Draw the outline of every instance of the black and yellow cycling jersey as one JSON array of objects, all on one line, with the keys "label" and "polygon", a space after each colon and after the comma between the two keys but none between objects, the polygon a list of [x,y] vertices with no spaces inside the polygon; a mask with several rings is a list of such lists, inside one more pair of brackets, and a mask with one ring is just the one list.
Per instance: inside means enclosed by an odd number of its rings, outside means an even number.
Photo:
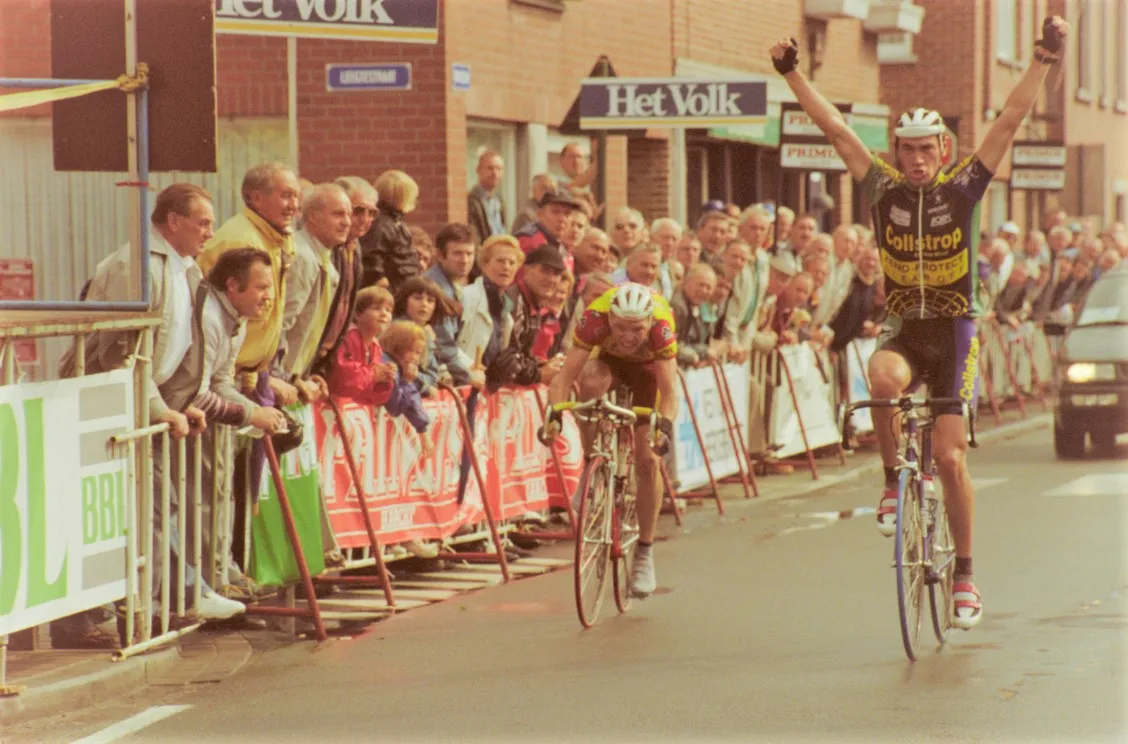
[{"label": "black and yellow cycling jersey", "polygon": [[973,154],[947,173],[942,173],[929,185],[919,189],[910,185],[902,173],[876,156],[862,183],[873,214],[876,242],[879,247],[885,280],[886,308],[890,315],[908,319],[941,318],[975,318],[982,312],[977,299],[977,260],[981,200],[993,177],[989,169]]}]

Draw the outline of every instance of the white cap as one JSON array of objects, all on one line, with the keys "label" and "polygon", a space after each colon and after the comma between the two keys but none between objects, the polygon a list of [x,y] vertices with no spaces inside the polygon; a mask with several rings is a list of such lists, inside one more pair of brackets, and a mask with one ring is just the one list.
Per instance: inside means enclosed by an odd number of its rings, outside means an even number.
[{"label": "white cap", "polygon": [[1000,232],[1018,236],[1021,232],[1019,226],[1014,221],[1007,221],[999,229]]}]

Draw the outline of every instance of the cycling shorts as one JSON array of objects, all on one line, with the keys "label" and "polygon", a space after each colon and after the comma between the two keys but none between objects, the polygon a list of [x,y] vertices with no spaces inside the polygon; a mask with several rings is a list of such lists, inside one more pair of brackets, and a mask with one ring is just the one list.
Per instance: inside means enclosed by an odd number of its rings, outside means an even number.
[{"label": "cycling shorts", "polygon": [[[625,388],[631,393],[631,406],[653,408],[657,397],[656,362],[644,363],[627,360],[613,356],[600,354],[598,361],[606,365],[610,371],[613,379],[611,390]],[[639,419],[637,425],[649,424],[649,419]]]},{"label": "cycling shorts", "polygon": [[[974,414],[978,397],[980,349],[975,320],[966,318],[905,319],[889,317],[878,343],[878,349],[896,352],[907,361],[913,374],[908,393],[914,390],[922,383],[929,385],[931,397],[957,397],[968,403]],[[955,405],[933,407],[933,415],[962,415],[962,405]]]}]

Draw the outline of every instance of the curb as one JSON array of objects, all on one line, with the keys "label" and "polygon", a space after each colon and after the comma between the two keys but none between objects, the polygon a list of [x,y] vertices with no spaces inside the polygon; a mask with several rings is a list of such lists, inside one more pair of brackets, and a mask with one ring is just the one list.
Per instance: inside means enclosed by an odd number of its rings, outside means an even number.
[{"label": "curb", "polygon": [[135,692],[147,686],[149,676],[165,672],[181,660],[178,647],[171,647],[121,661],[106,661],[106,666],[99,671],[38,686],[31,686],[18,696],[0,699],[0,723],[9,724],[71,712],[82,709]]},{"label": "curb", "polygon": [[[751,500],[725,500],[726,509],[739,504],[750,504],[804,497],[853,480],[880,472],[882,468],[880,458],[875,454],[870,462],[841,473],[822,477],[818,480],[811,480],[805,485],[794,490],[784,490],[774,493],[762,493],[759,498]],[[980,445],[1014,439],[1032,432],[1049,428],[1052,424],[1052,414],[1042,413],[1031,418],[1007,424],[978,434],[977,441]]]}]

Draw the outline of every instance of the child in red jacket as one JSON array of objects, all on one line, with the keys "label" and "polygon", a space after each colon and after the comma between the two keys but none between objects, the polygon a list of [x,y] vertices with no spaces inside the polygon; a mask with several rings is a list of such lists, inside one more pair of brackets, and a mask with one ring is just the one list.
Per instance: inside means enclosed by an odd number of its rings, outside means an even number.
[{"label": "child in red jacket", "polygon": [[383,351],[378,340],[391,321],[394,301],[388,290],[380,286],[370,286],[358,291],[353,326],[345,334],[335,354],[327,382],[331,395],[349,398],[361,404],[384,405],[392,394],[398,371],[395,364],[383,362]]}]

